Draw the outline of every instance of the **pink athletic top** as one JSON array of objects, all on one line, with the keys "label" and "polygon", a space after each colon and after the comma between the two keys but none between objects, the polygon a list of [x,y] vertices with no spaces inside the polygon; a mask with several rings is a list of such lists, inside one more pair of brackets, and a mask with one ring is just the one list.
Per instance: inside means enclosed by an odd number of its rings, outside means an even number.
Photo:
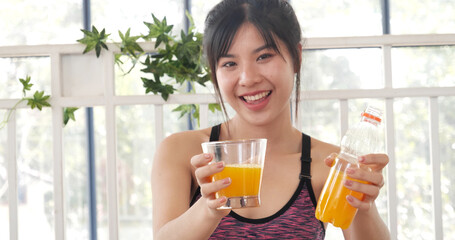
[{"label": "pink athletic top", "polygon": [[[316,201],[312,187],[310,171],[311,163],[310,151],[311,145],[311,138],[305,134],[302,134],[302,146],[300,182],[296,190],[291,198],[284,207],[274,214],[268,217],[259,219],[251,219],[240,216],[233,211],[228,215],[223,218],[218,226],[209,239],[324,239],[325,233],[325,229],[323,223],[315,218]],[[219,139],[220,124],[213,127],[211,132],[210,141],[215,141]],[[191,205],[201,197],[199,187],[192,200]]]}]

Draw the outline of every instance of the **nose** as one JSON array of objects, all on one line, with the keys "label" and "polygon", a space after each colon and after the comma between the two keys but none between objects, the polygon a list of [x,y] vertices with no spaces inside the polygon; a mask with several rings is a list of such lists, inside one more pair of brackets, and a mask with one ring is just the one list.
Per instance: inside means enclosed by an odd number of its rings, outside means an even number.
[{"label": "nose", "polygon": [[261,81],[262,79],[261,75],[259,71],[256,67],[249,64],[248,65],[244,65],[241,71],[240,75],[239,84],[242,86],[251,86]]}]

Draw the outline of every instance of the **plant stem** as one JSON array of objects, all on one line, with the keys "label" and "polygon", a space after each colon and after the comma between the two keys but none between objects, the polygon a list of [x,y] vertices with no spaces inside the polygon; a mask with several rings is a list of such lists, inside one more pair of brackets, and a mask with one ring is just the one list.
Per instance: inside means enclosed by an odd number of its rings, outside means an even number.
[{"label": "plant stem", "polygon": [[26,100],[26,98],[23,98],[17,102],[11,109],[9,109],[2,122],[0,122],[0,129],[4,128],[8,122],[11,116],[12,112],[16,110],[17,106],[22,102]]}]

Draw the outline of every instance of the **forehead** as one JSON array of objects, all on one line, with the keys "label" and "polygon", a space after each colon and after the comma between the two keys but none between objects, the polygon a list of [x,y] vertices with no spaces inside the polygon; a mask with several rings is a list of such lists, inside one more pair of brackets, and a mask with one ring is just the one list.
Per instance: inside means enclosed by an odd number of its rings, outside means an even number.
[{"label": "forehead", "polygon": [[239,28],[235,34],[234,38],[233,38],[231,46],[229,50],[232,50],[240,46],[258,45],[264,45],[265,41],[262,35],[258,29],[257,28],[257,27],[250,23],[246,22],[247,23],[242,24]]}]

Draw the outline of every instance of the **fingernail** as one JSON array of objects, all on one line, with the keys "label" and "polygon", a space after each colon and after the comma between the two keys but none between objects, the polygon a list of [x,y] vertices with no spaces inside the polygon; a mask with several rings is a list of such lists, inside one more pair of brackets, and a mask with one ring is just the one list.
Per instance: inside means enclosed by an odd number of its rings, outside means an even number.
[{"label": "fingernail", "polygon": [[204,156],[204,158],[209,159],[211,158],[211,155],[207,153],[205,153]]},{"label": "fingernail", "polygon": [[224,179],[223,180],[223,184],[227,184],[226,185],[231,183],[231,179],[229,177]]},{"label": "fingernail", "polygon": [[350,195],[349,194],[346,198],[349,202],[353,202],[353,197]]},{"label": "fingernail", "polygon": [[227,201],[227,198],[223,196],[219,198],[218,199],[219,203],[223,203]]},{"label": "fingernail", "polygon": [[352,184],[353,184],[351,180],[345,180],[345,185],[348,186],[352,186]]},{"label": "fingernail", "polygon": [[224,162],[222,161],[220,162],[218,162],[216,163],[218,168],[223,168],[224,166]]},{"label": "fingernail", "polygon": [[347,174],[351,174],[355,173],[355,169],[351,168],[347,168],[346,171]]},{"label": "fingernail", "polygon": [[359,162],[361,163],[365,162],[365,157],[363,156],[359,156],[358,159]]}]

